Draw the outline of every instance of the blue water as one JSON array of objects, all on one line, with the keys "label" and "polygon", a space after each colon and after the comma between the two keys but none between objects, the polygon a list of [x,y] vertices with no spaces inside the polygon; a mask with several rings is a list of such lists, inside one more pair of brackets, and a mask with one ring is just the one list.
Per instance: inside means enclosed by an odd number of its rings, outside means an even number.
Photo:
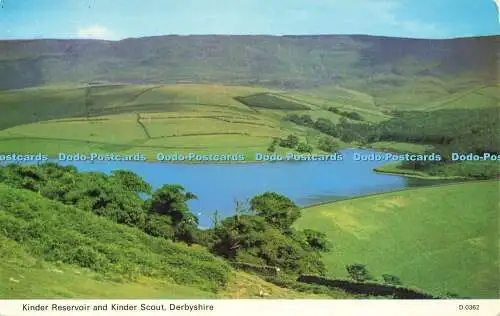
[{"label": "blue water", "polygon": [[115,169],[127,169],[133,171],[153,186],[154,189],[164,184],[180,184],[188,191],[194,193],[199,199],[188,202],[192,212],[199,217],[201,227],[211,226],[210,216],[216,209],[224,216],[234,215],[235,200],[243,201],[256,195],[268,191],[272,191],[285,195],[302,207],[320,202],[374,193],[392,191],[412,186],[421,186],[437,183],[412,179],[399,176],[378,174],[372,171],[376,167],[388,162],[380,161],[355,161],[351,158],[355,152],[370,153],[374,151],[355,149],[348,149],[341,152],[344,157],[343,161],[311,162],[289,162],[234,164],[177,164],[145,162],[121,162],[117,163],[101,162],[77,162],[59,163],[65,165],[74,165],[81,171],[99,171],[108,173]]}]

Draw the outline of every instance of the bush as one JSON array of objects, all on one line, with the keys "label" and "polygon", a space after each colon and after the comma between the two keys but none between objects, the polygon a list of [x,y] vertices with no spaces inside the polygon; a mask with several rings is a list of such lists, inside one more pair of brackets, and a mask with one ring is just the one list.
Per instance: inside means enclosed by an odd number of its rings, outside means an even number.
[{"label": "bush", "polygon": [[313,150],[312,146],[309,145],[305,143],[299,143],[296,149],[299,153],[311,153]]},{"label": "bush", "polygon": [[333,137],[329,136],[323,136],[325,137],[321,137],[318,142],[318,148],[323,151],[325,152],[332,153],[336,152],[338,150],[339,146],[338,144]]},{"label": "bush", "polygon": [[294,148],[298,145],[299,141],[299,139],[297,136],[293,135],[288,135],[287,138],[283,139],[280,139],[279,144],[281,147],[290,148]]},{"label": "bush", "polygon": [[[0,183],[0,234],[16,241],[32,254],[51,262],[59,261],[84,267],[109,275],[125,275],[131,278],[142,275],[155,275],[183,285],[191,285],[204,290],[215,291],[227,283],[231,269],[229,265],[199,246],[190,247],[161,238],[151,237],[139,229],[117,224],[104,217],[50,200],[29,191],[10,188]],[[28,232],[33,228],[33,234]]]},{"label": "bush", "polygon": [[351,279],[352,279],[357,282],[363,282],[371,280],[373,280],[373,278],[368,271],[365,265],[361,264],[354,264],[346,266],[346,269]]},{"label": "bush", "polygon": [[402,283],[400,278],[396,276],[388,274],[383,274],[382,276],[384,280],[384,283],[392,285],[401,285]]}]

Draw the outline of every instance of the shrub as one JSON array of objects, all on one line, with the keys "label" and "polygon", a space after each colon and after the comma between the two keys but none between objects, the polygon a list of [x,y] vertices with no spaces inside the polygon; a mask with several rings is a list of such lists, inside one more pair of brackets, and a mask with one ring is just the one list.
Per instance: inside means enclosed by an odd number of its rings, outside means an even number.
[{"label": "shrub", "polygon": [[311,153],[313,150],[312,146],[309,145],[305,143],[299,143],[297,146],[296,150],[300,153]]}]

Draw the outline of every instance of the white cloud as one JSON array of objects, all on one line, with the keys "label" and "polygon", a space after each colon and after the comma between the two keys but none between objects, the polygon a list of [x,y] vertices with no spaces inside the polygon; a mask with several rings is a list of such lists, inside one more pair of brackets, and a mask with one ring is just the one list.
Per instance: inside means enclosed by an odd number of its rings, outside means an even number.
[{"label": "white cloud", "polygon": [[497,11],[499,22],[500,24],[500,0],[492,0],[496,3],[497,7]]},{"label": "white cloud", "polygon": [[78,29],[77,33],[78,37],[82,38],[91,39],[101,39],[110,40],[115,39],[115,34],[107,28],[102,26],[96,25],[92,25],[94,26],[89,26]]}]

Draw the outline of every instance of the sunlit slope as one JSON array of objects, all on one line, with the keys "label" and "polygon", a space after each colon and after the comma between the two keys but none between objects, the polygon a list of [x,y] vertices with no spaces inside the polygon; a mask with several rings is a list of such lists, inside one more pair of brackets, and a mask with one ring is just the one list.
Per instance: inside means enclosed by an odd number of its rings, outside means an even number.
[{"label": "sunlit slope", "polygon": [[[325,117],[337,122],[340,116],[326,110],[330,104],[324,104],[268,89],[237,86],[180,84],[176,85],[103,85],[90,88],[74,86],[49,86],[0,92],[0,112],[5,114],[0,117],[0,152],[45,152],[55,156],[58,152],[118,152],[128,154],[142,152],[152,158],[159,152],[244,153],[250,161],[256,152],[265,152],[274,138],[294,134],[309,142],[318,131],[281,120],[284,116],[292,113],[307,114],[314,118]],[[372,116],[375,121],[386,117],[376,110],[360,109],[369,121]],[[344,104],[343,109],[358,109]]]},{"label": "sunlit slope", "polygon": [[[198,246],[189,246],[149,236],[136,229],[117,224],[105,218],[43,198],[33,192],[10,188],[0,184],[0,268],[0,298],[226,298],[245,298],[260,297],[260,292],[264,291],[274,298],[322,297],[316,295],[301,293],[278,287],[246,273],[235,271],[225,261],[212,255],[206,250]],[[347,297],[340,290],[338,298]]]},{"label": "sunlit slope", "polygon": [[4,128],[0,133],[0,151],[35,152],[41,151],[54,154],[60,151],[117,151],[125,153],[144,152],[152,156],[157,152],[162,150],[183,152],[198,151],[207,153],[214,152],[241,152],[264,151],[274,138],[305,129],[281,122],[281,117],[287,114],[287,108],[277,112],[265,109],[258,110],[236,101],[234,97],[257,94],[267,90],[257,88],[237,87],[229,87],[214,85],[181,85],[161,86],[125,85],[94,87],[90,89],[64,86],[44,87],[10,91],[0,93],[0,125]]},{"label": "sunlit slope", "polygon": [[460,92],[455,93],[430,103],[425,108],[425,110],[435,110],[451,108],[459,108],[466,109],[475,108],[500,107],[500,84],[496,85],[479,86]]},{"label": "sunlit slope", "polygon": [[343,201],[304,209],[302,218],[298,222],[297,227],[315,229],[327,234],[333,245],[332,251],[323,257],[330,270],[331,276],[337,277],[346,276],[345,265],[357,263],[365,264],[374,275],[392,274],[400,277],[404,284],[417,287],[432,293],[441,294],[449,292],[472,297],[498,297],[500,280],[499,271],[499,205],[500,187],[497,181],[472,183],[415,189]]}]

